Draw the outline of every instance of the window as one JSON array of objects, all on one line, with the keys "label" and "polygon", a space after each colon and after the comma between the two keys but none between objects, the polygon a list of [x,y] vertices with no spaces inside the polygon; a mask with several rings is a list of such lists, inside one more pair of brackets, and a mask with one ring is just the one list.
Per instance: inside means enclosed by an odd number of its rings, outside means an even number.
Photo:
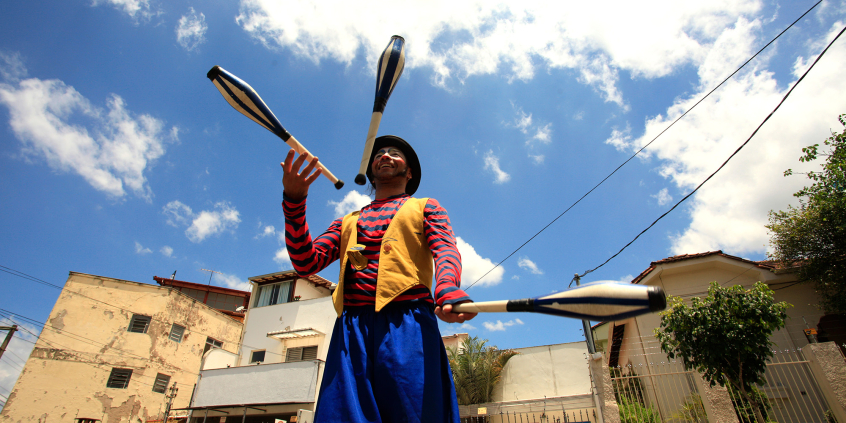
[{"label": "window", "polygon": [[151,317],[142,315],[134,314],[130,322],[128,329],[129,332],[142,333],[147,333],[151,319]]},{"label": "window", "polygon": [[160,393],[164,394],[165,393],[171,377],[168,375],[158,373],[156,377],[152,390],[153,392]]},{"label": "window", "polygon": [[614,327],[612,334],[611,345],[609,356],[609,367],[613,368],[618,367],[619,363],[619,356],[620,350],[624,336],[625,332],[625,323]]},{"label": "window", "polygon": [[180,290],[182,293],[200,302],[204,302],[206,298],[207,291],[204,291],[190,288],[182,287]]},{"label": "window", "polygon": [[252,351],[251,354],[250,363],[264,362],[265,358],[265,350],[260,350],[262,351]]},{"label": "window", "polygon": [[186,328],[176,324],[173,324],[172,327],[169,337],[169,338],[175,342],[180,343],[181,343],[184,333],[185,329]]},{"label": "window", "polygon": [[286,362],[301,361],[315,360],[317,357],[317,346],[310,346],[308,347],[304,347],[288,348],[286,354]]},{"label": "window", "polygon": [[132,369],[127,369],[113,368],[107,382],[107,387],[110,388],[124,389],[127,388],[129,382],[132,374]]},{"label": "window", "polygon": [[204,354],[211,349],[218,348],[222,348],[222,342],[209,337],[207,337],[204,350],[202,355],[206,355]]},{"label": "window", "polygon": [[288,302],[292,283],[290,281],[259,286],[257,299],[254,307],[260,307],[284,303]]},{"label": "window", "polygon": [[88,418],[76,418],[74,421],[74,423],[98,423],[102,421],[100,419]]},{"label": "window", "polygon": [[213,308],[231,311],[235,311],[237,307],[245,305],[243,297],[231,295],[209,292],[206,304]]}]

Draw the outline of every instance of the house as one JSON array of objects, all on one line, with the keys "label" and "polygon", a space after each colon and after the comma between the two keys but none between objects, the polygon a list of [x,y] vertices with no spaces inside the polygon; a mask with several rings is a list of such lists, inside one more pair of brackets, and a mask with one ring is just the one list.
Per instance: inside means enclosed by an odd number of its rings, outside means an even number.
[{"label": "house", "polygon": [[307,414],[313,410],[322,376],[323,366],[336,317],[331,296],[335,285],[319,276],[300,277],[292,270],[248,278],[252,286],[251,303],[246,312],[241,348],[237,352],[216,350],[207,355],[190,407],[192,422],[217,421],[222,417],[233,416],[243,417],[251,421],[272,422],[277,419],[294,422],[300,410],[305,410]]},{"label": "house", "polygon": [[[237,353],[243,325],[239,320],[169,286],[159,286],[81,273],[71,272],[42,332],[0,416],[0,422],[140,422],[162,419],[170,402],[172,408],[183,408],[188,405],[205,353],[215,350]],[[225,289],[222,294],[243,298],[243,292]]]},{"label": "house", "polygon": [[[661,287],[668,297],[675,296],[686,300],[707,295],[709,284],[714,281],[725,287],[739,285],[747,289],[760,280],[774,291],[774,300],[790,302],[786,326],[771,335],[774,356],[767,366],[766,383],[759,387],[767,396],[772,407],[770,418],[783,423],[814,421],[825,421],[826,410],[835,410],[836,414],[844,416],[840,399],[831,390],[832,386],[843,386],[846,380],[842,355],[834,357],[834,368],[840,368],[840,375],[821,372],[819,360],[831,360],[831,350],[838,350],[834,343],[816,344],[822,341],[837,341],[838,334],[832,328],[843,324],[842,316],[827,316],[815,306],[819,302],[811,285],[798,282],[795,273],[770,261],[754,261],[726,254],[720,250],[702,253],[679,255],[652,262],[649,267],[633,279],[632,283]],[[696,372],[684,369],[679,360],[671,360],[662,351],[652,331],[660,326],[660,315],[647,314],[615,322],[606,322],[593,328],[605,351],[604,363],[611,372],[608,391],[630,403],[636,402],[656,412],[664,419],[676,419],[685,407],[690,410],[695,402],[712,394],[711,389]],[[705,400],[708,418],[714,418],[711,413],[728,410],[728,419],[735,419],[733,406],[723,387],[723,393],[713,394],[724,399],[722,405],[712,406]],[[608,376],[597,372],[594,379],[599,380]],[[819,355],[824,350],[828,358]]]},{"label": "house", "polygon": [[248,307],[251,293],[247,291],[243,291],[210,285],[211,284],[200,284],[155,276],[153,279],[160,285],[166,287],[170,287],[229,316],[243,323],[245,314],[243,311]]}]

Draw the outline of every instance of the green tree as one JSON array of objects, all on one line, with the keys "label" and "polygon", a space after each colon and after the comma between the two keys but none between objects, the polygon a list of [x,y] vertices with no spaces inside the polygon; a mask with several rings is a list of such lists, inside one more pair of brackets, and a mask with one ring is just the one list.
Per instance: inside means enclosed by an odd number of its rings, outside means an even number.
[{"label": "green tree", "polygon": [[[834,134],[823,142],[829,149],[821,153],[819,143],[802,149],[801,162],[811,162],[820,157],[825,157],[821,172],[809,172],[805,174],[813,183],[793,195],[801,200],[799,207],[789,206],[786,211],[770,211],[768,227],[773,249],[769,256],[787,267],[797,267],[799,280],[813,282],[821,299],[820,308],[831,313],[846,313],[846,113],[838,117],[845,130]],[[793,170],[787,169],[785,176],[793,175]]]},{"label": "green tree", "polygon": [[[660,314],[662,323],[654,332],[660,343],[661,349],[671,358],[679,357],[687,370],[695,369],[713,386],[717,384],[724,386],[729,385],[737,391],[746,402],[753,405],[758,403],[752,395],[754,385],[764,382],[763,376],[767,360],[772,357],[770,335],[775,331],[784,327],[787,316],[786,309],[791,306],[785,302],[775,303],[772,290],[759,281],[749,291],[740,286],[724,288],[715,282],[711,282],[706,298],[693,298],[689,307],[678,297],[670,297],[668,309]],[[757,422],[765,423],[758,406],[752,406]]]},{"label": "green tree", "polygon": [[477,337],[468,337],[462,343],[461,347],[456,349],[451,348],[447,349],[455,385],[458,403],[462,405],[478,404],[491,402],[494,388],[501,378],[502,370],[509,359],[518,353],[512,350],[501,350],[494,346],[486,346],[487,340],[481,340]]}]

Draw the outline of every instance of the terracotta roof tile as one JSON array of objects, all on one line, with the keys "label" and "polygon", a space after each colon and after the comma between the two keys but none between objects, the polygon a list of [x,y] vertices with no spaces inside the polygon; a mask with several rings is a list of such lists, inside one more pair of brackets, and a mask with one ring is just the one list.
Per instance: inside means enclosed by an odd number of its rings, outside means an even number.
[{"label": "terracotta roof tile", "polygon": [[636,284],[641,281],[659,265],[693,259],[717,255],[742,262],[755,265],[757,267],[773,271],[785,268],[777,262],[772,260],[754,261],[731,255],[723,253],[722,250],[713,251],[691,254],[684,254],[670,257],[656,261],[651,262],[649,267],[632,280],[631,283]]}]

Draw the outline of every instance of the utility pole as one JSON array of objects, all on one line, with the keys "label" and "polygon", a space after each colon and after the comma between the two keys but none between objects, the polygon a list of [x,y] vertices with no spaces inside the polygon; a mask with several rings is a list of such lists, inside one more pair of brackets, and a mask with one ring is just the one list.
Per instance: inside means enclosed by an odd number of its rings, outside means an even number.
[{"label": "utility pole", "polygon": [[18,325],[14,325],[10,327],[0,327],[0,330],[6,330],[10,331],[8,332],[4,341],[0,347],[0,358],[2,358],[2,356],[6,349],[14,333],[17,329]]},{"label": "utility pole", "polygon": [[[592,354],[596,353],[594,341],[589,320],[582,320],[584,333],[586,338],[586,341],[589,353]],[[574,279],[576,283],[576,287],[580,285],[580,276],[576,273]]]},{"label": "utility pole", "polygon": [[176,397],[178,390],[176,381],[169,389],[170,392],[166,395],[167,400],[168,399],[164,421],[164,423],[168,423],[167,422],[169,418],[169,413],[171,409],[173,399]]}]

